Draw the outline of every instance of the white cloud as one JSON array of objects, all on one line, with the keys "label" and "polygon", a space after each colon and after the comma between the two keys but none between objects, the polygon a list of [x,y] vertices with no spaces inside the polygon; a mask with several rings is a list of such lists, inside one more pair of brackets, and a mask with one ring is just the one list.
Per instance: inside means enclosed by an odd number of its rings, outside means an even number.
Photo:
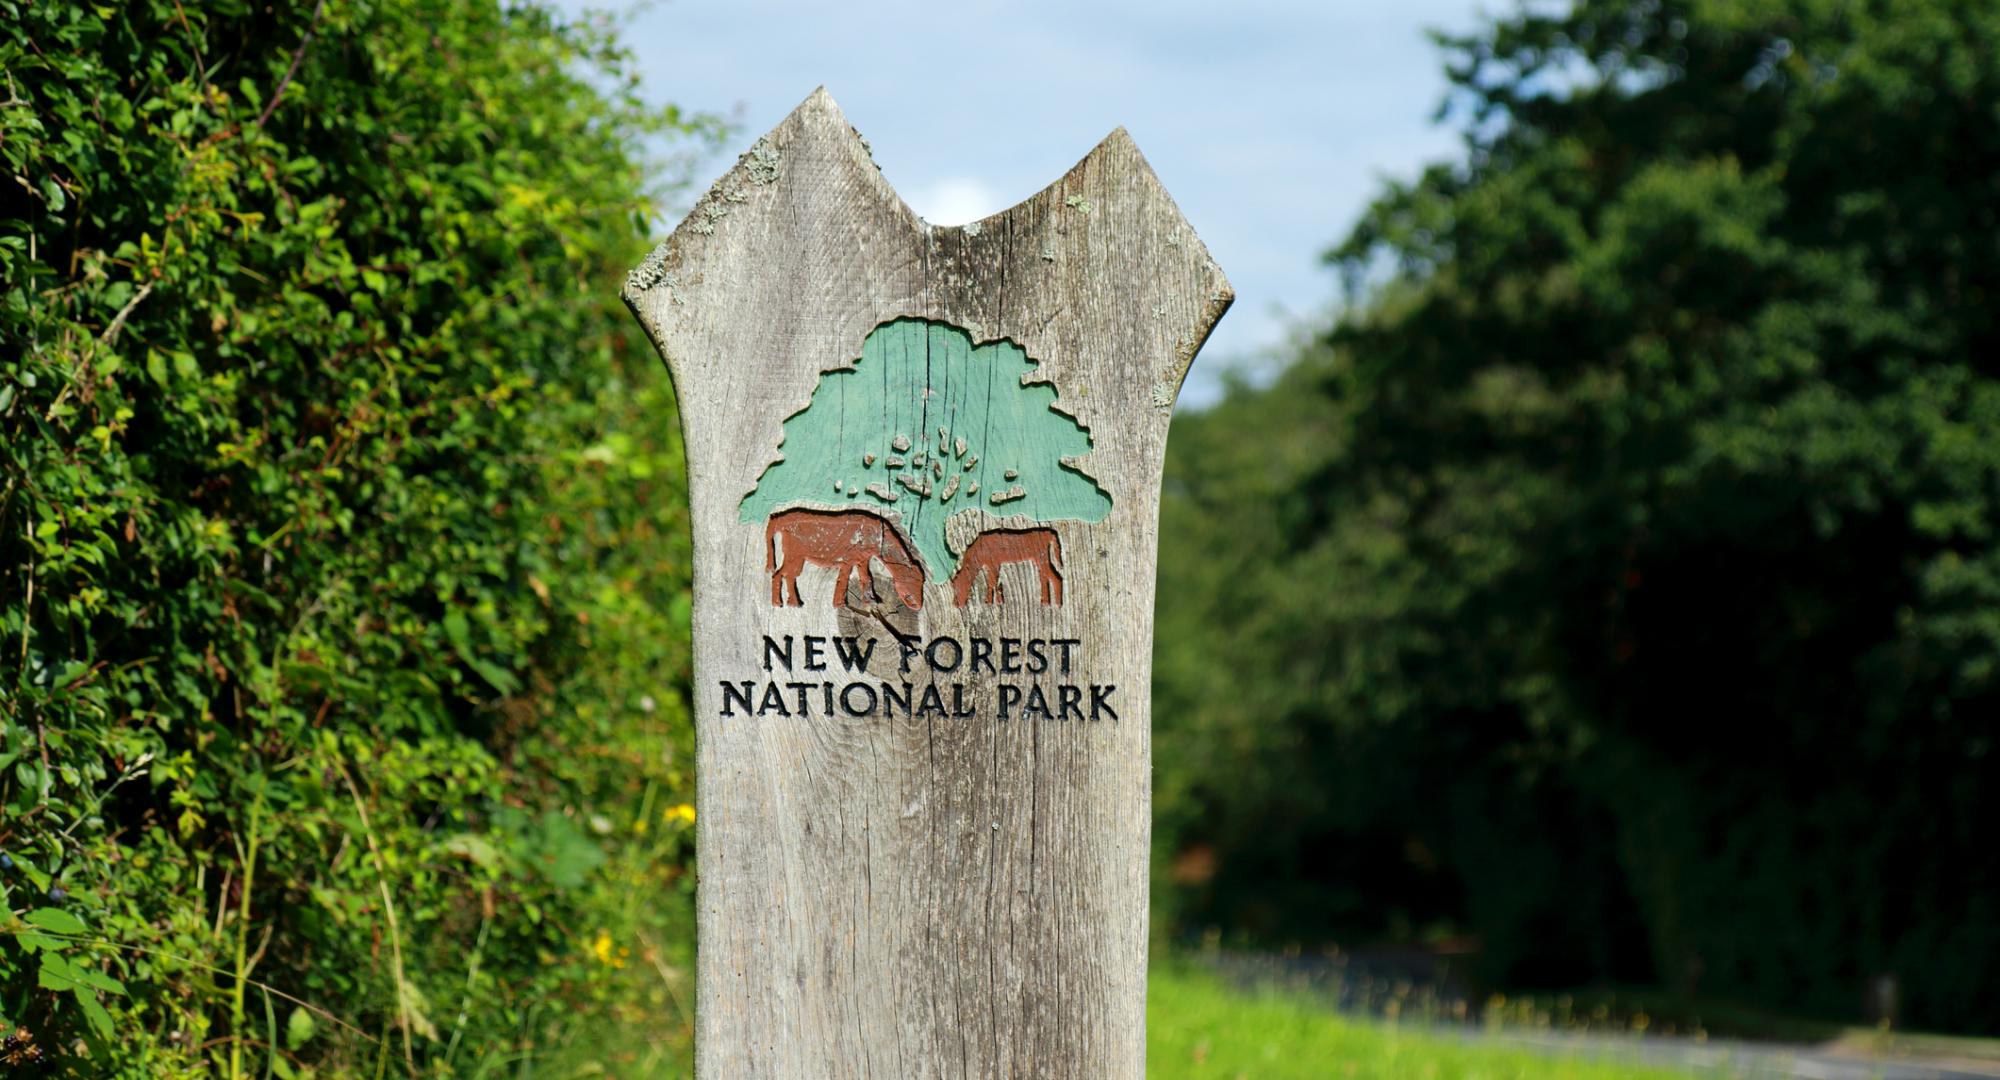
[{"label": "white cloud", "polygon": [[[1337,278],[1322,265],[1321,254],[1344,236],[1387,176],[1413,176],[1429,161],[1463,153],[1452,130],[1431,125],[1431,112],[1448,89],[1438,52],[1421,33],[1427,25],[1462,31],[1478,24],[1478,9],[1512,10],[1513,0],[1153,0],[863,0],[848,4],[805,4],[788,0],[553,0],[567,9],[606,7],[635,11],[629,36],[651,97],[698,109],[742,108],[735,140],[704,166],[714,176],[822,82],[872,146],[876,162],[915,211],[936,224],[964,224],[1003,210],[1060,177],[1114,127],[1124,124],[1238,293],[1238,307],[1217,326],[1181,402],[1192,406],[1214,400],[1222,370],[1234,363],[1255,367],[1288,350],[1294,320],[1315,321],[1338,296]],[[890,24],[920,26],[919,36],[881,33]]]},{"label": "white cloud", "polygon": [[960,225],[975,221],[1004,209],[1008,206],[995,191],[981,180],[963,177],[949,177],[928,185],[907,197],[913,209],[928,222],[939,225]]}]

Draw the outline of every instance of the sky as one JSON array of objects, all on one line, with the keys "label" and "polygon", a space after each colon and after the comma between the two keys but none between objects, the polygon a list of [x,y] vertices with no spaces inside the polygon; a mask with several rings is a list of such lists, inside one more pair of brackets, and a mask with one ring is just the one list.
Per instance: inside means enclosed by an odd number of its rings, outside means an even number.
[{"label": "sky", "polygon": [[619,12],[649,100],[732,115],[738,127],[728,146],[694,171],[703,187],[818,86],[826,86],[906,202],[933,224],[961,224],[1006,208],[1055,181],[1114,128],[1124,124],[1237,291],[1237,301],[1202,351],[1182,395],[1181,407],[1199,408],[1219,398],[1226,369],[1254,378],[1274,370],[1293,335],[1332,308],[1339,284],[1322,260],[1389,178],[1412,178],[1426,163],[1455,155],[1457,134],[1432,122],[1446,89],[1440,55],[1424,31],[1466,32],[1505,0],[1231,0],[1227,3],[943,0],[866,0],[838,4],[775,0],[558,0],[561,7]]}]

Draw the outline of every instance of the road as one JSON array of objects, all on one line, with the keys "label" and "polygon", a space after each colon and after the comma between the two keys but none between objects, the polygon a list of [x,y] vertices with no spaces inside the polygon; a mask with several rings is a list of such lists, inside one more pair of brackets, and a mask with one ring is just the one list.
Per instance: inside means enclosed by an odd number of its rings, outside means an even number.
[{"label": "road", "polygon": [[2000,1077],[2000,1064],[1935,1062],[1865,1057],[1819,1047],[1718,1039],[1699,1040],[1672,1036],[1617,1036],[1549,1034],[1467,1027],[1460,1029],[1466,1039],[1568,1055],[1582,1055],[1684,1069],[1698,1076],[1750,1080],[1993,1080]]}]

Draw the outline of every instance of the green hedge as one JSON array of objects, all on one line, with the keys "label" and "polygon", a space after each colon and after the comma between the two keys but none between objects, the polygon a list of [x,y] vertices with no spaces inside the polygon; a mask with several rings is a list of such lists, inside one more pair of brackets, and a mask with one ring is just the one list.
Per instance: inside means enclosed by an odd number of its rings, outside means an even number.
[{"label": "green hedge", "polygon": [[0,1065],[42,1060],[78,1076],[466,1075],[566,1053],[659,1070],[685,1041],[691,791],[686,714],[688,538],[677,422],[663,372],[614,296],[650,225],[663,186],[632,149],[711,139],[712,120],[641,110],[629,64],[602,27],[568,25],[535,5],[449,0],[252,4],[238,0],[142,0],[94,5],[1,1],[0,341],[0,701],[0,1019],[17,1032]]}]

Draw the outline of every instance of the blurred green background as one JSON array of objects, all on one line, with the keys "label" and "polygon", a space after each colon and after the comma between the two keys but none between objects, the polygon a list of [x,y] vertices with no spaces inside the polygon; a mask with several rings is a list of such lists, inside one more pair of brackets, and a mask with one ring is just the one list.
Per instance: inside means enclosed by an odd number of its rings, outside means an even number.
[{"label": "blurred green background", "polygon": [[[1277,375],[1176,420],[1165,488],[1157,636],[1154,1065],[1160,1076],[1658,1076],[1393,1027],[1406,1006],[1435,1020],[1818,1037],[1849,1025],[2000,1035],[2000,769],[2000,8],[1955,0],[1579,0],[1504,14],[1473,35],[1440,40],[1464,150],[1408,183],[1389,182],[1351,235],[1325,238],[1345,295]],[[486,0],[0,2],[0,342],[0,920],[0,1070],[117,1077],[672,1075],[685,1067],[690,1014],[692,799],[685,488],[670,385],[615,292],[725,121],[641,104],[632,62],[603,25]],[[1394,985],[1334,1017],[1359,975]]]}]

